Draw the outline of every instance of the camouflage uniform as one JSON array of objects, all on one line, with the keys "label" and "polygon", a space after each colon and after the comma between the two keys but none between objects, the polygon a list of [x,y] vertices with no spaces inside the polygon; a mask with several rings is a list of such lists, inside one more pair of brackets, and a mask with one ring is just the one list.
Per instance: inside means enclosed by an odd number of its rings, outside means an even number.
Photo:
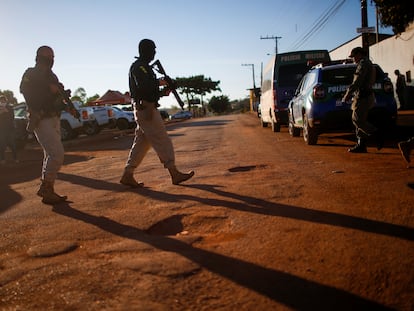
[{"label": "camouflage uniform", "polygon": [[366,57],[360,60],[355,71],[353,81],[349,87],[344,97],[346,97],[351,94],[354,94],[352,105],[352,120],[356,130],[356,136],[359,141],[364,140],[371,135],[377,130],[374,126],[367,121],[369,110],[375,105],[375,96],[372,88],[375,81],[375,69],[371,61]]}]

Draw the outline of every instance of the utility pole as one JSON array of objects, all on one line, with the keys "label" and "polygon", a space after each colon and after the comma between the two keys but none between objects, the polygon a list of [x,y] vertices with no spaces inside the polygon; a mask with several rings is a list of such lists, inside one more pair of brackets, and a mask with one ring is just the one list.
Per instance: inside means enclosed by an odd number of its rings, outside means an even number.
[{"label": "utility pole", "polygon": [[[361,0],[361,26],[363,29],[368,27],[368,22],[367,5],[367,1],[365,0]],[[366,51],[368,58],[369,56],[369,33],[367,32],[363,32],[362,35],[362,45],[363,49]]]},{"label": "utility pole", "polygon": [[279,54],[278,53],[278,39],[279,39],[283,38],[279,36],[270,36],[262,37],[261,35],[260,39],[270,39],[275,40],[275,55]]},{"label": "utility pole", "polygon": [[254,91],[256,89],[255,82],[255,77],[254,68],[254,64],[242,64],[242,66],[250,66],[252,67],[253,81],[253,87]]}]

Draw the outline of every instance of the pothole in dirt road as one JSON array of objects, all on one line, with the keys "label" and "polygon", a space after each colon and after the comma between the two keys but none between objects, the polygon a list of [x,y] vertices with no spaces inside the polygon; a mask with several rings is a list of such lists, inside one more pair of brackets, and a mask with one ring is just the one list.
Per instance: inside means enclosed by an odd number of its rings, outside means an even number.
[{"label": "pothole in dirt road", "polygon": [[147,234],[154,235],[169,236],[178,234],[184,230],[184,226],[182,222],[182,221],[185,216],[186,215],[176,215],[169,217],[158,222],[153,225],[148,229],[146,231]]},{"label": "pothole in dirt road", "polygon": [[[168,236],[180,236],[195,235],[199,237],[199,239],[203,239],[208,236],[225,236],[231,232],[231,227],[232,223],[228,216],[222,213],[212,212],[202,212],[190,215],[186,214],[182,215],[175,215],[162,220],[156,223],[146,230],[146,233],[151,235]],[[233,239],[235,237],[233,233]]]},{"label": "pothole in dirt road", "polygon": [[243,166],[239,166],[228,169],[229,172],[243,172],[250,171],[256,169],[263,169],[267,167],[267,165],[261,164],[259,165],[255,165]]}]

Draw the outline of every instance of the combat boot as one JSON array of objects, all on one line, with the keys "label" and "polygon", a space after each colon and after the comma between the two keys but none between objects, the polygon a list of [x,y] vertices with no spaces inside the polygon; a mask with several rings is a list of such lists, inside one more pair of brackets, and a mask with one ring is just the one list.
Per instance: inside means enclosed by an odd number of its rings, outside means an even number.
[{"label": "combat boot", "polygon": [[120,182],[121,184],[135,188],[143,187],[144,185],[145,184],[141,182],[137,182],[134,177],[132,172],[130,172],[124,171],[123,175],[121,178]]},{"label": "combat boot", "polygon": [[177,168],[174,166],[173,166],[169,168],[168,169],[172,179],[172,183],[175,185],[177,185],[184,181],[188,180],[194,176],[194,171],[191,171],[187,173],[183,173],[179,172]]},{"label": "combat boot", "polygon": [[367,153],[367,151],[366,144],[364,140],[360,138],[358,138],[358,140],[357,144],[353,147],[348,149],[348,152],[353,153]]},{"label": "combat boot", "polygon": [[412,147],[412,143],[411,145],[410,141],[404,141],[399,143],[398,142],[398,146],[404,159],[407,163],[410,163],[410,155]]},{"label": "combat boot", "polygon": [[42,182],[39,189],[37,193],[41,198],[42,196],[42,202],[46,204],[51,204],[49,205],[57,204],[61,202],[66,201],[67,197],[68,196],[61,196],[55,193],[54,188],[53,182],[47,181],[42,181]]}]

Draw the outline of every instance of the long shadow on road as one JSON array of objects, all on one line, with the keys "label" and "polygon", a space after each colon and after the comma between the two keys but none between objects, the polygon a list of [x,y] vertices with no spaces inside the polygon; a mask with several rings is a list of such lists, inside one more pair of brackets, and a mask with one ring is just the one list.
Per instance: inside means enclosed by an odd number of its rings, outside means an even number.
[{"label": "long shadow on road", "polygon": [[244,287],[248,288],[296,310],[392,310],[377,303],[339,289],[308,280],[280,271],[270,269],[238,259],[233,258],[194,247],[178,240],[166,237],[154,237],[137,228],[117,222],[108,218],[95,216],[72,208],[69,204],[62,204],[54,207],[53,211],[61,215],[90,224],[115,235],[149,244],[158,249],[179,254],[195,262],[206,269],[230,280]]},{"label": "long shadow on road", "polygon": [[[169,202],[192,201],[212,206],[219,206],[245,212],[281,217],[322,224],[358,230],[365,232],[400,238],[411,241],[414,241],[414,228],[363,218],[325,211],[313,210],[307,208],[285,205],[222,190],[220,185],[198,184],[182,185],[182,187],[192,188],[212,193],[222,198],[215,198],[201,197],[184,194],[174,194],[158,191],[148,188],[142,188],[132,191],[144,196],[161,201]],[[79,184],[90,188],[112,191],[125,191],[125,187],[119,184],[66,173],[59,173],[59,178],[75,184]]]}]

